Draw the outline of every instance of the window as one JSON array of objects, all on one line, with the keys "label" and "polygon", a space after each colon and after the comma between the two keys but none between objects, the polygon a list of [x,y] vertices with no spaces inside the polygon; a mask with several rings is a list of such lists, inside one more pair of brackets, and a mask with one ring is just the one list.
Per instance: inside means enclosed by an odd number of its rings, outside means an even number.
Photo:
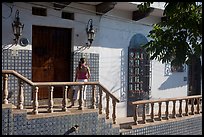
[{"label": "window", "polygon": [[74,20],[74,13],[64,12],[62,12],[62,16],[60,16],[64,19],[67,19]]},{"label": "window", "polygon": [[175,72],[185,72],[186,70],[186,65],[177,66],[173,66],[169,63],[166,63],[165,66],[165,70],[164,75],[167,76],[168,76]]},{"label": "window", "polygon": [[129,71],[128,76],[128,97],[134,97],[140,99],[148,99],[149,92],[150,88],[149,84],[150,76],[150,61],[147,55],[143,49],[141,48],[129,48],[129,57],[128,67]]},{"label": "window", "polygon": [[47,9],[45,8],[36,7],[32,7],[32,15],[45,16],[47,16]]}]

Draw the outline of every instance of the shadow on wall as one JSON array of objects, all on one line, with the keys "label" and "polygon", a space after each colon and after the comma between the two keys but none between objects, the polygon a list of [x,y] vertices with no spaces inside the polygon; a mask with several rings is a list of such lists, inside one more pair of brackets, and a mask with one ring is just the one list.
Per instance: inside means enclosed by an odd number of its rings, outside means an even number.
[{"label": "shadow on wall", "polygon": [[187,85],[187,77],[181,74],[179,73],[181,72],[174,72],[176,73],[172,73],[165,82],[163,82],[159,88],[159,90],[163,90],[167,89],[174,88],[182,87]]}]

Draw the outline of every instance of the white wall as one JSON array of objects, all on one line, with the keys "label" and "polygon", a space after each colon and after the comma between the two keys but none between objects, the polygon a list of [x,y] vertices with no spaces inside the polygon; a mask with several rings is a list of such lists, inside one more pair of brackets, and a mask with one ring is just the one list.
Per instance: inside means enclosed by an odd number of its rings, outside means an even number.
[{"label": "white wall", "polygon": [[164,70],[165,72],[165,64],[161,64],[160,62],[153,60],[152,63],[152,86],[151,93],[152,99],[167,98],[176,97],[187,96],[187,81],[184,80],[184,77],[187,77],[187,69],[183,72],[171,72],[173,73],[169,75],[165,75]]},{"label": "white wall", "polygon": [[[32,15],[31,6],[29,3],[25,3],[17,2],[19,3],[14,3],[13,12],[10,18],[6,19],[2,19],[2,46],[11,44],[13,38],[11,24],[14,19],[16,9],[19,9],[20,15],[20,21],[25,24],[22,37],[28,38],[30,42],[30,51],[32,48],[32,25],[39,25],[56,27],[69,28],[73,28],[72,46],[74,50],[75,50],[82,45],[85,45],[86,41],[86,34],[85,30],[88,20],[92,18],[93,20],[93,26],[96,31],[96,36],[92,47],[82,52],[89,53],[99,53],[99,81],[108,89],[120,100],[121,91],[127,93],[127,82],[128,48],[130,40],[136,33],[141,33],[145,36],[147,36],[152,27],[150,24],[155,23],[159,21],[159,17],[152,16],[147,18],[142,21],[138,22],[132,21],[130,20],[131,12],[125,11],[121,12],[111,11],[103,16],[97,16],[93,13],[83,11],[67,7],[65,10],[75,12],[75,21],[71,20],[61,19],[61,12],[49,8],[47,9],[48,13],[48,17],[34,16]],[[183,96],[187,95],[187,81],[183,82],[184,76],[187,76],[186,72],[182,73],[174,74],[170,76],[164,76],[164,64],[162,64],[157,61],[152,61],[152,88],[151,92],[152,98],[162,98],[179,96]],[[117,111],[117,117],[122,117],[126,116],[126,101],[117,104],[116,113]],[[2,3],[2,15],[5,16],[9,14],[8,7]],[[110,116],[112,113],[112,108],[110,111]],[[93,10],[93,7],[88,7],[92,10]],[[77,4],[72,4],[73,7]]]}]

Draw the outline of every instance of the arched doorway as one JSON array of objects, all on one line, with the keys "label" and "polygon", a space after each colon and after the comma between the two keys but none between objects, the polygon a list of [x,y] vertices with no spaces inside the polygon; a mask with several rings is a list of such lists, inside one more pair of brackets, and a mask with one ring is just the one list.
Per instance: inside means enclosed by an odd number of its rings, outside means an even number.
[{"label": "arched doorway", "polygon": [[128,84],[127,103],[127,116],[133,116],[133,108],[131,104],[133,102],[139,100],[144,100],[149,99],[150,83],[150,76],[151,72],[150,70],[151,66],[148,54],[146,52],[142,46],[146,44],[148,42],[145,36],[141,34],[135,34],[131,39],[128,49]]}]

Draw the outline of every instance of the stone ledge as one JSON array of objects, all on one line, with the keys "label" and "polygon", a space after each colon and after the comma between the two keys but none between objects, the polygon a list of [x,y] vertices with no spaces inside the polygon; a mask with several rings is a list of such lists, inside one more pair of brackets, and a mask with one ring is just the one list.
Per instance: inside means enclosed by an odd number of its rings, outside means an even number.
[{"label": "stone ledge", "polygon": [[16,108],[16,106],[10,103],[6,104],[2,104],[2,109],[7,108]]},{"label": "stone ledge", "polygon": [[132,129],[144,127],[156,125],[167,123],[171,122],[175,122],[185,120],[191,118],[198,117],[202,117],[202,114],[197,114],[193,115],[185,116],[181,117],[171,118],[168,120],[157,121],[151,122],[146,122],[146,124],[144,124],[132,125]]}]

